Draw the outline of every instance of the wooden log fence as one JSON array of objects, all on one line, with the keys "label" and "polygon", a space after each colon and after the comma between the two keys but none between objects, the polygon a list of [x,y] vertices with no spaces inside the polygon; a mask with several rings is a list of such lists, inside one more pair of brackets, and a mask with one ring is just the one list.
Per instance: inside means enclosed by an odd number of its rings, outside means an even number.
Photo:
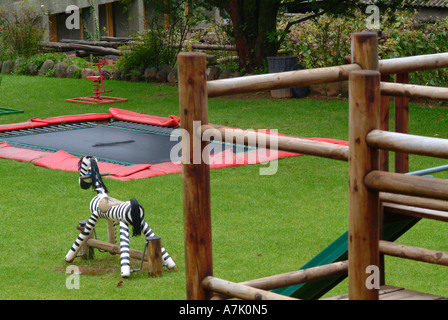
[{"label": "wooden log fence", "polygon": [[213,97],[259,91],[298,87],[314,84],[347,80],[350,72],[361,69],[358,64],[351,64],[349,65],[311,69],[259,75],[210,81],[207,85],[208,96]]},{"label": "wooden log fence", "polygon": [[[448,214],[447,210],[443,211],[425,208],[427,207],[427,205],[419,207],[420,206],[412,206],[393,203],[395,200],[392,202],[381,202],[383,212],[390,214],[401,215],[408,216],[420,219],[424,218],[444,222],[448,222]],[[396,196],[402,196],[401,194]],[[428,200],[434,200],[433,198]]]},{"label": "wooden log fence", "polygon": [[[246,77],[226,79],[210,81],[208,84],[208,96],[213,97],[253,92],[265,90],[289,88],[341,81],[346,81],[350,72],[363,69],[357,62],[352,64],[330,67],[292,71],[280,73],[247,76]],[[418,71],[442,68],[448,68],[448,53],[434,54],[422,56],[408,57],[380,60],[378,63],[378,70],[383,74],[401,74]],[[419,86],[388,86],[383,84],[384,94],[395,96],[406,96],[411,97],[411,92],[416,97],[438,99],[445,90],[424,86],[424,89]],[[412,88],[416,89],[411,91]]]},{"label": "wooden log fence", "polygon": [[448,53],[436,53],[438,54],[418,55],[420,56],[404,57],[381,60],[379,62],[379,69],[381,73],[388,74],[396,74],[414,72],[419,71],[436,69],[448,67]]},{"label": "wooden log fence", "polygon": [[380,94],[379,86],[381,74],[377,71],[366,71],[355,71],[350,74],[349,119],[349,144],[350,148],[349,159],[349,244],[348,248],[349,260],[349,299],[376,300],[379,296],[379,290],[366,288],[366,269],[370,266],[380,266],[378,244],[380,234],[380,223],[378,194],[367,189],[363,182],[364,177],[368,172],[379,169],[379,152],[362,142],[369,131],[379,126]]},{"label": "wooden log fence", "polygon": [[448,266],[448,253],[440,251],[433,250],[400,244],[395,243],[387,241],[381,240],[379,243],[379,247],[380,251],[386,254],[393,256],[424,262],[441,265]]},{"label": "wooden log fence", "polygon": [[380,192],[380,199],[383,203],[385,202],[398,204],[416,207],[423,208],[448,212],[448,201],[437,199],[431,199],[420,197],[404,195],[396,194],[385,192]]},{"label": "wooden log fence", "polygon": [[315,141],[300,138],[261,133],[253,131],[237,129],[233,129],[208,125],[202,125],[196,133],[199,137],[203,136],[205,134],[212,137],[215,141],[235,143],[251,147],[274,148],[278,150],[317,156],[337,160],[348,161],[348,147],[325,142]]},{"label": "wooden log fence", "polygon": [[263,290],[258,289],[245,285],[232,282],[214,277],[208,276],[202,281],[202,285],[205,289],[225,295],[241,299],[250,300],[297,300],[297,299]]},{"label": "wooden log fence", "polygon": [[[444,139],[408,135],[408,99],[402,99],[397,109],[402,117],[396,118],[396,132],[388,132],[389,99],[385,96],[445,99],[448,89],[417,86],[407,84],[407,73],[416,71],[448,67],[448,53],[391,59],[378,61],[377,46],[377,35],[373,33],[353,34],[352,47],[352,63],[340,66],[212,81],[207,83],[205,73],[205,55],[198,53],[179,53],[179,88],[181,123],[184,132],[189,132],[182,139],[182,152],[187,299],[201,299],[237,297],[243,299],[285,299],[267,290],[299,283],[312,281],[346,273],[349,279],[349,299],[379,299],[378,288],[367,288],[366,280],[369,275],[366,271],[369,266],[381,266],[381,255],[386,254],[446,265],[448,254],[437,251],[395,244],[382,240],[382,207],[396,212],[425,218],[438,216],[437,220],[448,221],[448,182],[440,179],[402,174],[408,163],[407,154],[417,154],[434,157],[448,158],[448,142]],[[349,100],[349,148],[293,137],[278,137],[273,146],[281,150],[345,161],[349,163],[349,257],[347,261],[265,278],[236,283],[214,277],[213,270],[210,212],[210,174],[206,159],[194,159],[194,153],[202,155],[210,139],[201,139],[205,135],[219,141],[237,141],[249,146],[272,147],[268,135],[245,130],[238,130],[208,125],[208,98],[225,95],[287,88],[345,80],[349,80],[350,89]],[[388,151],[404,154],[397,166],[399,173],[388,172]],[[390,83],[390,74],[396,74],[395,83]],[[199,126],[194,126],[192,121],[200,121]]]},{"label": "wooden log fence", "polygon": [[395,193],[412,196],[417,196],[443,200],[448,200],[448,181],[446,180],[424,177],[407,175],[396,173],[373,170],[366,174],[364,180],[365,185],[371,190],[381,192]]},{"label": "wooden log fence", "polygon": [[[182,142],[182,166],[183,188],[184,229],[185,245],[186,275],[187,299],[197,299],[202,300],[211,298],[212,294],[210,290],[206,290],[202,285],[202,279],[213,274],[212,255],[211,220],[210,185],[210,168],[208,164],[208,159],[202,159],[203,150],[207,146],[208,142],[202,140],[194,134],[194,122],[208,123],[207,77],[206,72],[206,58],[204,54],[182,53],[178,55],[179,85],[179,99],[181,122],[183,131]],[[199,148],[200,159],[194,159],[198,151],[194,148]],[[185,132],[189,132],[189,137],[185,136]],[[208,157],[207,152],[204,157]]]},{"label": "wooden log fence", "polygon": [[442,87],[431,87],[427,86],[406,84],[398,83],[393,83],[381,82],[380,86],[381,90],[381,94],[387,96],[403,97],[414,98],[427,99],[444,100],[448,100],[448,88]]},{"label": "wooden log fence", "polygon": [[410,153],[418,155],[442,158],[448,158],[448,140],[440,138],[419,136],[415,135],[384,131],[382,130],[373,130],[366,136],[366,142],[372,147],[385,150],[400,152]]},{"label": "wooden log fence", "polygon": [[[337,276],[346,275],[348,274],[348,261],[342,261],[338,262],[332,263],[329,264],[300,270],[271,276],[247,281],[239,283],[239,284],[262,290],[271,290],[288,286],[306,283],[307,282],[321,280]],[[222,294],[220,295],[215,295],[213,299],[226,299],[231,297]]]}]

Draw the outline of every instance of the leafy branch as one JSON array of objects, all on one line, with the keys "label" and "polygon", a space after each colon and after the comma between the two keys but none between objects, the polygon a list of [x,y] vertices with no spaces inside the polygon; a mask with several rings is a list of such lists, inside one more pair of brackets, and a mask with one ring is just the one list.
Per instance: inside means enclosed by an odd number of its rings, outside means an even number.
[{"label": "leafy branch", "polygon": [[292,27],[296,25],[312,19],[314,19],[326,13],[325,11],[320,11],[320,12],[308,15],[308,16],[299,19],[293,20],[288,22],[283,31],[281,34],[280,38],[278,41],[278,45],[280,48],[280,46],[284,41],[286,37],[290,32]]}]

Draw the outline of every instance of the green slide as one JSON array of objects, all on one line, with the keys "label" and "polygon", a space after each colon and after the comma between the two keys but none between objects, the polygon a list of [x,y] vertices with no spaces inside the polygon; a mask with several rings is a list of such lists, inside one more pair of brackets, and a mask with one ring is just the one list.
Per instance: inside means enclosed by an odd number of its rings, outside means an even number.
[{"label": "green slide", "polygon": [[[292,286],[276,289],[273,292],[284,295],[301,299],[311,300],[320,298],[348,276],[344,275]],[[301,269],[305,269],[341,261],[347,260],[348,256],[348,231],[347,231],[301,268]],[[383,239],[389,241],[394,241],[416,224],[420,219],[416,218],[394,219],[395,215],[391,215],[384,225],[384,234]]]}]

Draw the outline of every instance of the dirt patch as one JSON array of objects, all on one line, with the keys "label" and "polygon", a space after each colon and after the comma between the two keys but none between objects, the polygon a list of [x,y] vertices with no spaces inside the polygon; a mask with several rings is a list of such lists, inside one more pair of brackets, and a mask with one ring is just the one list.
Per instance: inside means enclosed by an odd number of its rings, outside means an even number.
[{"label": "dirt patch", "polygon": [[[104,275],[108,273],[119,271],[120,270],[115,267],[96,266],[94,265],[80,265],[76,267],[78,267],[81,274],[81,275],[92,276],[99,276]],[[61,267],[56,268],[55,272],[62,273],[66,273],[66,267],[61,266]]]}]

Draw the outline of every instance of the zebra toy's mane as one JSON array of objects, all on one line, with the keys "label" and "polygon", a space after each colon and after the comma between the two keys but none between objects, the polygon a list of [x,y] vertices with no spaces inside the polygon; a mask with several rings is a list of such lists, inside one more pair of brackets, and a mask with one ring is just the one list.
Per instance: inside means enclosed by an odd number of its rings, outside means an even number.
[{"label": "zebra toy's mane", "polygon": [[142,223],[144,216],[144,210],[143,208],[134,197],[130,200],[131,208],[131,216],[132,222],[131,224],[133,228],[133,236],[139,236],[142,232]]}]

